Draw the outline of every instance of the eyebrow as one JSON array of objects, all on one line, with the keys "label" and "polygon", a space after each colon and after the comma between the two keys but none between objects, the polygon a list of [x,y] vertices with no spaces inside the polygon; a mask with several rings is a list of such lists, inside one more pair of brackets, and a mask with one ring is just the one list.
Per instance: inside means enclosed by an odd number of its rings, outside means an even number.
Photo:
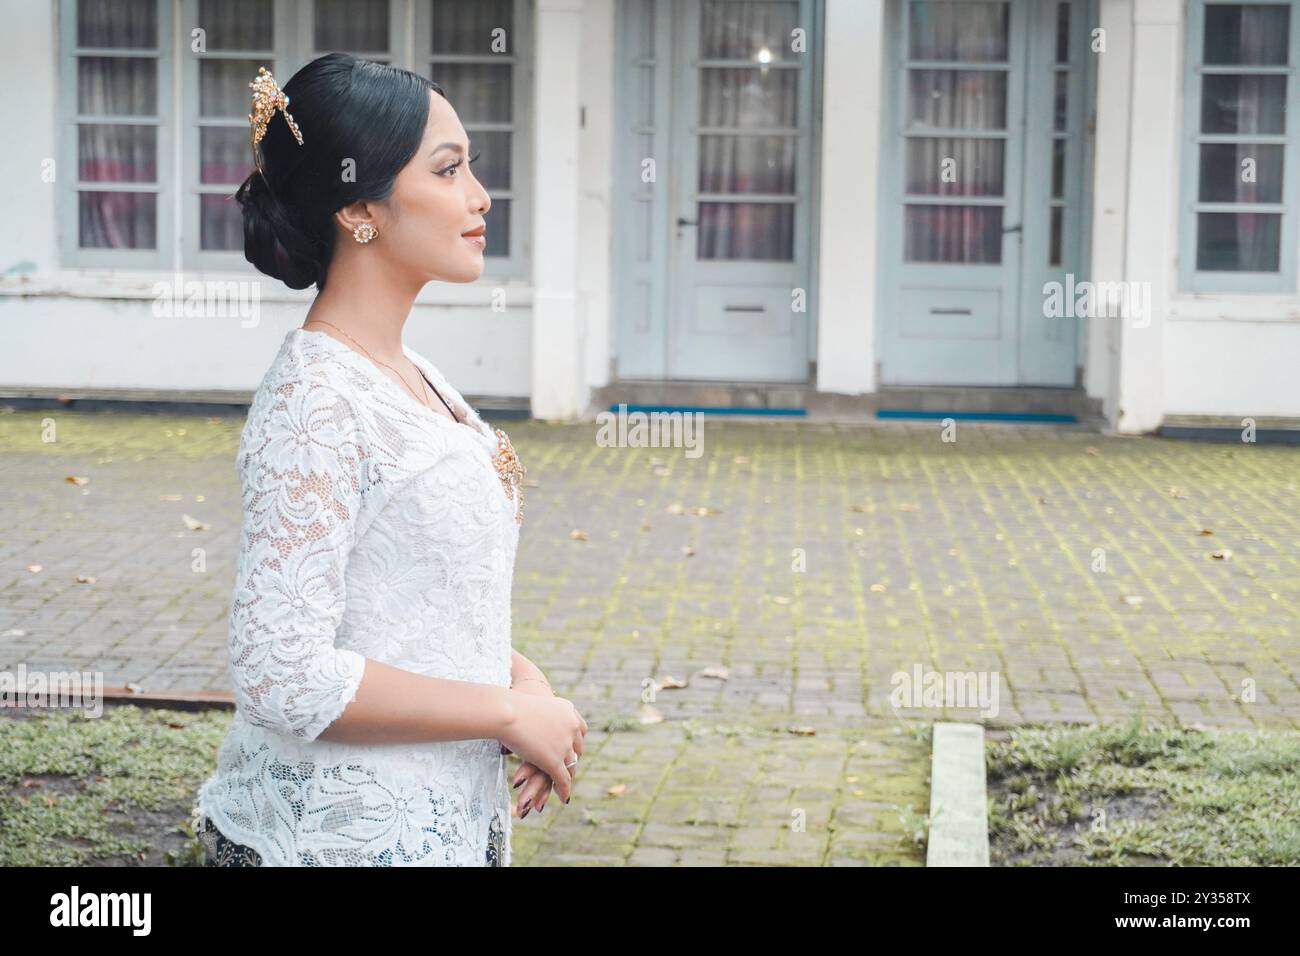
[{"label": "eyebrow", "polygon": [[444,149],[449,149],[462,154],[465,150],[459,143],[453,142],[444,142],[433,149],[428,155],[431,157],[441,150]]}]

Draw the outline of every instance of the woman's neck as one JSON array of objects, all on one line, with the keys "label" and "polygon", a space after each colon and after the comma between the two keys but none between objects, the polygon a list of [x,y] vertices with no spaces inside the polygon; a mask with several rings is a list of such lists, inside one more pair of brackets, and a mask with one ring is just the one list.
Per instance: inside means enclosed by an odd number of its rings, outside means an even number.
[{"label": "woman's neck", "polygon": [[342,262],[339,269],[331,268],[325,287],[312,303],[303,325],[319,320],[342,330],[378,359],[391,363],[401,362],[404,358],[403,343],[403,330],[419,289],[404,287],[398,282],[354,275]]}]

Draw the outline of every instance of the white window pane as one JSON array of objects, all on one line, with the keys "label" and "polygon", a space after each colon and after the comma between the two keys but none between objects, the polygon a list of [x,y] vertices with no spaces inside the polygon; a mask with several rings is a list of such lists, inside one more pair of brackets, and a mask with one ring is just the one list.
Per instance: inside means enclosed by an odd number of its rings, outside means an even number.
[{"label": "white window pane", "polygon": [[431,49],[434,54],[447,53],[513,54],[516,50],[514,31],[512,0],[433,0]]},{"label": "white window pane", "polygon": [[[274,74],[274,64],[256,60],[207,59],[199,62],[199,85],[200,115],[206,117],[246,117],[250,111],[251,93],[248,84],[256,78],[259,66],[265,66]],[[283,114],[277,110],[274,118],[283,123]]]},{"label": "white window pane", "polygon": [[754,2],[735,2],[731,0],[705,0],[701,13],[701,57],[715,59],[739,59],[765,62],[797,59],[798,55],[791,48],[793,31],[798,25],[798,4],[794,2],[772,2],[765,0]]},{"label": "white window pane", "polygon": [[87,115],[158,115],[158,60],[150,58],[80,57],[77,61],[78,112]]},{"label": "white window pane", "polygon": [[431,77],[442,89],[464,125],[486,122],[511,122],[513,118],[512,85],[512,69],[510,65],[444,63],[433,63]]},{"label": "white window pane", "polygon": [[1203,55],[1205,64],[1226,65],[1284,65],[1288,62],[1289,8],[1284,5],[1215,4],[1206,6]]},{"label": "white window pane", "polygon": [[198,26],[206,32],[206,50],[216,51],[239,50],[269,50],[275,48],[274,23],[274,8],[272,0],[200,0]]},{"label": "white window pane", "polygon": [[1008,59],[1009,41],[1009,4],[964,2],[912,2],[909,7],[909,59],[973,62],[1004,62]]},{"label": "white window pane", "polygon": [[1003,209],[999,206],[954,206],[908,205],[905,214],[905,262],[977,263],[997,263],[1001,262]]},{"label": "white window pane", "polygon": [[1202,82],[1202,132],[1210,134],[1234,133],[1255,134],[1281,134],[1285,132],[1286,87],[1287,77],[1278,75],[1245,75],[1214,74],[1204,76]]},{"label": "white window pane", "polygon": [[200,246],[201,250],[243,251],[243,227],[241,210],[233,196],[212,194],[205,194],[200,197]]},{"label": "white window pane", "polygon": [[1205,271],[1277,272],[1279,268],[1281,215],[1275,214],[1239,213],[1200,213],[1198,219],[1197,270]]},{"label": "white window pane", "polygon": [[157,182],[157,126],[147,126],[82,124],[78,126],[78,177],[81,182]]},{"label": "white window pane", "polygon": [[252,170],[252,153],[249,130],[242,128],[219,127],[202,127],[200,131],[200,169],[199,182],[206,184],[221,184],[236,185],[242,182]]},{"label": "white window pane", "polygon": [[156,49],[158,45],[158,17],[157,0],[79,0],[77,7],[77,44],[81,47],[108,47],[128,49]]},{"label": "white window pane", "polygon": [[389,52],[390,48],[389,29],[389,0],[314,0],[314,48],[319,51],[355,51],[369,53]]},{"label": "white window pane", "polygon": [[152,249],[157,245],[156,222],[156,193],[98,192],[78,192],[79,210],[79,244],[81,248]]}]

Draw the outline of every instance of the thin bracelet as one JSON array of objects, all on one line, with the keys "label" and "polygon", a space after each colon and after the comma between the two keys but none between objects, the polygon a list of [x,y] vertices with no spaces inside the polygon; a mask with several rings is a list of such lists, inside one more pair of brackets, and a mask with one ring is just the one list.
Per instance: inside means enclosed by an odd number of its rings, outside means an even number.
[{"label": "thin bracelet", "polygon": [[556,693],[549,683],[549,682],[542,678],[534,677],[525,677],[520,679],[520,682],[528,680],[532,680],[541,682],[545,684],[548,688],[552,690],[553,695],[557,694]]}]

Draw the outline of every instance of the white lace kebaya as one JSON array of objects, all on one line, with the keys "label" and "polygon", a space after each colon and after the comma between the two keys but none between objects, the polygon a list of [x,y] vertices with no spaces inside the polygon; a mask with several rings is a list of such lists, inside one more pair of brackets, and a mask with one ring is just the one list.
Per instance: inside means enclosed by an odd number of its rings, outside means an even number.
[{"label": "white lace kebaya", "polygon": [[405,346],[406,353],[470,425],[455,422],[420,404],[367,358],[325,332],[291,329],[253,399],[240,443],[237,467],[242,486],[243,523],[229,634],[230,663],[236,710],[214,774],[199,787],[193,818],[208,816],[227,838],[258,851],[265,865],[481,866],[510,864],[511,796],[499,740],[483,739],[417,744],[341,744],[318,738],[355,697],[367,657],[427,676],[511,686],[511,585],[522,510],[521,473],[504,432],[491,430],[431,363]]}]

